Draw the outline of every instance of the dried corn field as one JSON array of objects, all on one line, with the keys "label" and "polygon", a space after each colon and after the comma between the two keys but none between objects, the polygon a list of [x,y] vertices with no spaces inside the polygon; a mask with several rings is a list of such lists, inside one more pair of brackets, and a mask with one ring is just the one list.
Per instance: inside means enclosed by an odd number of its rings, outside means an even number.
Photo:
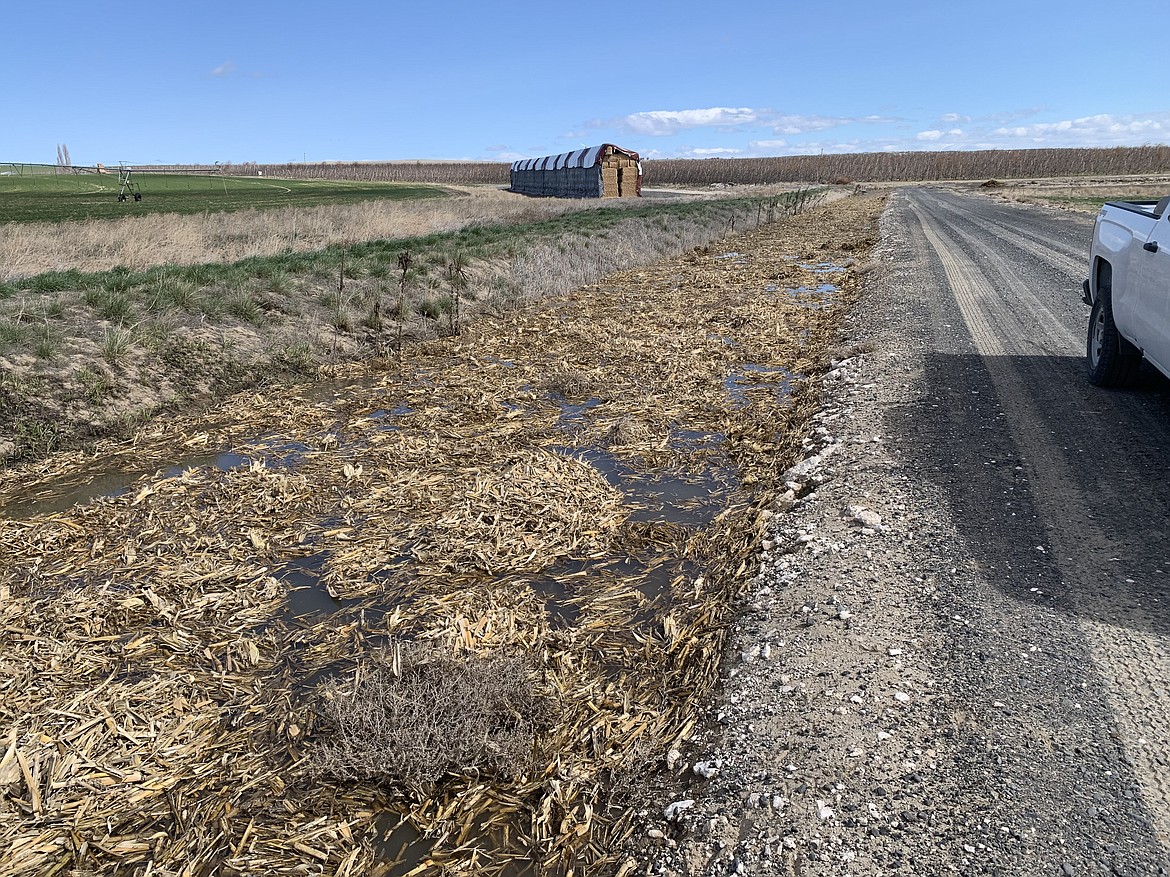
[{"label": "dried corn field", "polygon": [[[214,422],[191,419],[152,424],[132,440],[0,473],[0,682],[0,872],[7,874],[562,874],[620,870],[612,851],[630,828],[621,792],[690,734],[718,683],[723,632],[754,561],[759,534],[818,400],[817,377],[860,280],[856,265],[874,241],[879,200],[855,197],[686,255],[616,275],[568,295],[475,323],[457,338],[421,344],[395,359],[301,391],[239,395],[221,406]],[[373,753],[364,765],[345,710],[371,691],[392,701],[405,650],[419,663],[469,668],[466,712],[478,710],[485,679],[513,673],[508,690],[534,708],[491,716],[479,757],[461,739],[462,764],[395,773],[411,752]],[[125,491],[50,511],[57,494],[119,480]],[[429,737],[412,728],[388,739],[444,744],[441,726]]]}]

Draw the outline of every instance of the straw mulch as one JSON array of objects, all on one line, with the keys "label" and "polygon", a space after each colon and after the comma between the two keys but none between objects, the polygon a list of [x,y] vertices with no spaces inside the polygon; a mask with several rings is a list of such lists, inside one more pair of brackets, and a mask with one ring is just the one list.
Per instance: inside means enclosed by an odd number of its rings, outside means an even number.
[{"label": "straw mulch", "polygon": [[[0,500],[13,502],[97,471],[146,471],[227,448],[249,463],[225,470],[204,466],[143,476],[122,495],[0,524],[0,872],[7,874],[385,873],[392,863],[380,836],[389,814],[401,814],[423,838],[411,844],[417,873],[491,873],[517,857],[542,874],[605,866],[630,823],[609,792],[615,779],[687,738],[717,682],[725,627],[752,560],[778,474],[797,457],[802,430],[817,402],[815,375],[859,280],[850,269],[830,275],[841,291],[820,296],[817,308],[786,290],[824,281],[799,264],[846,257],[839,244],[864,249],[880,204],[859,198],[744,235],[713,249],[630,272],[526,310],[485,318],[456,338],[419,346],[381,367],[308,388],[236,397],[216,410],[214,423],[193,417],[150,426],[134,442],[56,458],[0,476]],[[450,773],[441,783],[332,779],[316,757],[331,732],[320,711],[322,690],[353,690],[365,673],[392,672],[403,640],[466,662],[499,654],[523,656],[533,694],[548,707],[528,764],[510,774]],[[680,525],[645,501],[664,477],[714,493],[720,510],[698,525]],[[297,588],[306,585],[327,609],[297,610]]]}]

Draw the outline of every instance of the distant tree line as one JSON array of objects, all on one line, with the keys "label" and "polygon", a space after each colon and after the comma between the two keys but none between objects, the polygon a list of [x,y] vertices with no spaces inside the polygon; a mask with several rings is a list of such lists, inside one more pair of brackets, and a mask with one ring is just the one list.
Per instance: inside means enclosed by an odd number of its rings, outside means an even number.
[{"label": "distant tree line", "polygon": [[807,155],[767,158],[685,160],[667,159],[644,163],[644,184],[652,186],[707,186],[718,183],[738,184],[788,182],[812,182],[827,183],[958,180],[1170,173],[1170,145],[1136,147],[870,153]]},{"label": "distant tree line", "polygon": [[[1170,145],[1149,145],[1134,147],[830,154],[760,158],[664,159],[643,161],[645,186],[690,187],[720,184],[893,182],[902,181],[972,180],[1170,173]],[[206,173],[283,178],[447,184],[509,184],[509,164],[501,162],[406,162],[342,162],[263,164],[176,165],[149,169],[183,173]]]},{"label": "distant tree line", "polygon": [[141,170],[177,173],[219,173],[227,175],[254,176],[295,179],[337,180],[363,182],[399,182],[445,184],[508,184],[510,164],[498,162],[455,162],[415,161],[411,162],[337,162],[266,164],[253,162],[235,163],[229,162],[212,165],[171,165],[146,168]]}]

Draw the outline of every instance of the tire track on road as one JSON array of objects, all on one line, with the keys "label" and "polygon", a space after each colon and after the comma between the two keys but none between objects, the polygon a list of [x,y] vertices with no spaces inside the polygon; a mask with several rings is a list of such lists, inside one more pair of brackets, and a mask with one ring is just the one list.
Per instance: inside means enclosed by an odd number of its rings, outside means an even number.
[{"label": "tire track on road", "polygon": [[[1047,352],[1078,356],[1082,353],[1083,335],[1081,324],[1087,320],[1087,312],[1078,315],[1078,326],[1073,330],[1055,309],[1037,293],[1037,283],[1020,276],[1020,268],[1038,255],[1038,248],[1032,247],[1010,228],[998,224],[995,231],[996,245],[992,245],[982,238],[987,234],[975,214],[947,200],[935,199],[936,214],[945,213],[965,220],[965,228],[950,222],[947,227],[952,231],[951,243],[962,246],[968,253],[976,254],[995,267],[997,276],[1003,281],[995,287],[1001,291],[1002,308],[1015,315],[1020,315],[1019,301],[1026,301],[1028,312],[1044,323],[1042,337],[1048,342],[1055,340],[1063,341],[1054,350],[1051,343],[1038,343],[1029,335],[1024,340]],[[1083,261],[1044,259],[1047,264],[1068,280],[1069,298],[1073,299],[1086,270]],[[1012,259],[1004,254],[1004,243],[1014,247],[1020,258]],[[1012,292],[1011,299],[1002,293]],[[1063,308],[1066,317],[1069,309]],[[940,234],[936,223],[935,232]]]},{"label": "tire track on road", "polygon": [[[1022,218],[1018,213],[1009,213],[1001,207],[995,207],[995,220],[997,235],[1044,264],[1072,277],[1083,277],[1086,270],[1087,246],[1092,226],[1084,228],[1084,240],[1076,245],[1050,238],[1010,220]],[[983,227],[987,221],[986,216],[964,206],[960,196],[949,196],[934,193],[934,206],[960,216],[977,227]],[[986,208],[992,205],[982,204]]]},{"label": "tire track on road", "polygon": [[[1046,519],[1063,525],[1051,531],[1048,551],[1066,585],[1098,671],[1105,679],[1110,708],[1121,731],[1123,744],[1164,852],[1170,844],[1170,706],[1165,680],[1170,679],[1170,655],[1164,634],[1165,619],[1146,610],[1136,580],[1116,569],[1132,550],[1096,526],[1095,515],[1102,503],[1085,493],[1083,477],[1071,467],[1050,423],[1031,402],[1037,391],[1056,397],[1056,409],[1076,413],[1078,400],[1073,389],[1055,382],[1037,389],[1033,378],[1055,374],[1051,368],[1034,368],[1021,363],[1029,335],[973,259],[964,254],[930,211],[912,199],[911,207],[943,271],[973,341],[982,358],[1006,413],[1011,435],[1029,463],[1031,492]],[[1085,430],[1085,445],[1110,447],[1117,427],[1092,421],[1077,426]],[[1045,321],[1061,337],[1060,346],[1068,344],[1069,329],[1051,314]],[[992,253],[990,257],[1000,272],[1012,273],[1010,263]],[[991,248],[982,242],[973,245],[984,254]],[[1142,461],[1135,458],[1130,468],[1140,468]]]}]

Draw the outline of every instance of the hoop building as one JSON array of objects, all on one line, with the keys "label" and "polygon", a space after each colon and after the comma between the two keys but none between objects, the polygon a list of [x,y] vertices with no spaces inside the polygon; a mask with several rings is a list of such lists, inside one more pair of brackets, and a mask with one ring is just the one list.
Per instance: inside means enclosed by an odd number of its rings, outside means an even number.
[{"label": "hoop building", "polygon": [[586,198],[638,197],[641,193],[641,165],[638,153],[609,144],[603,144],[556,155],[518,161],[512,164],[510,174],[510,190],[529,195]]}]

